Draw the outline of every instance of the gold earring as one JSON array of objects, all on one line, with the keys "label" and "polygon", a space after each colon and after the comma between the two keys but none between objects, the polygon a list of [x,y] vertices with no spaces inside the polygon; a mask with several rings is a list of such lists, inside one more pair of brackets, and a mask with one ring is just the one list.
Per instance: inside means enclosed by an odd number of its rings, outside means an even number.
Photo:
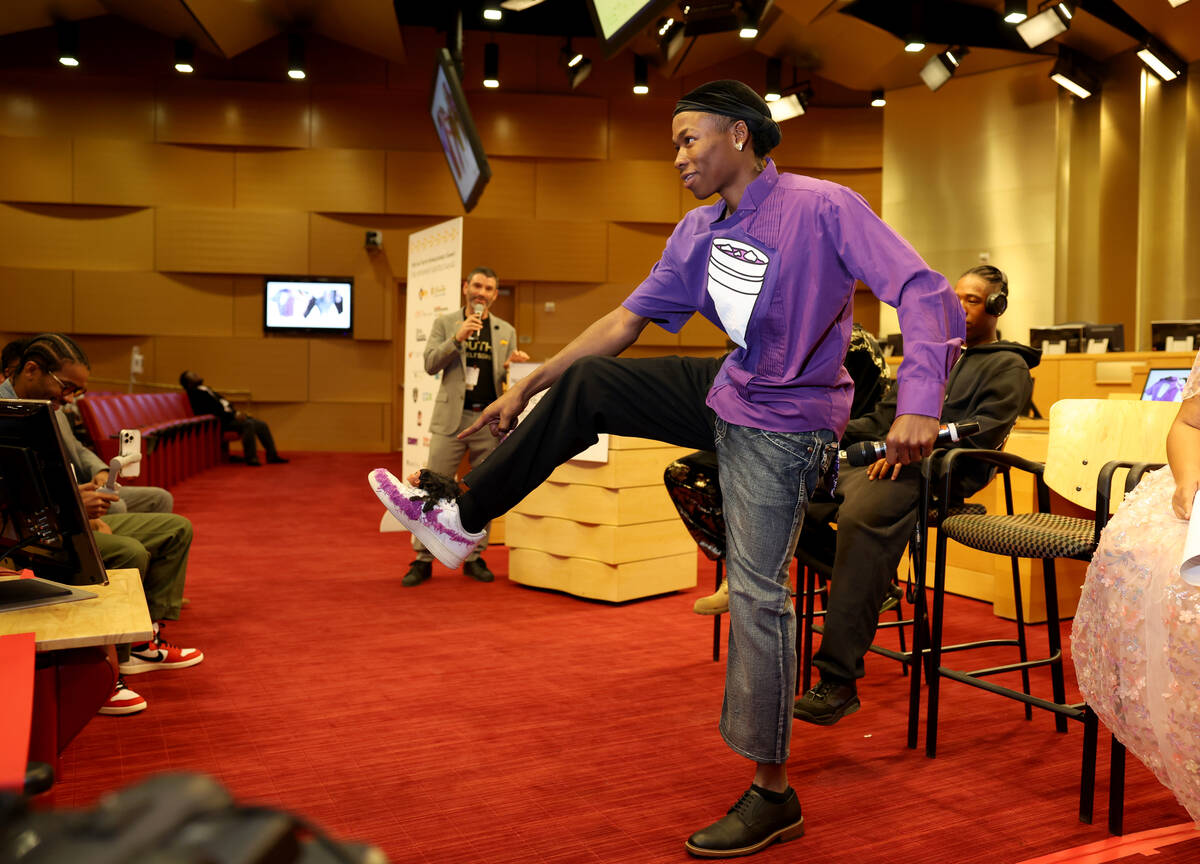
[{"label": "gold earring", "polygon": [[738,142],[735,146],[736,146],[736,148],[739,152],[743,150],[744,143],[742,142]]}]

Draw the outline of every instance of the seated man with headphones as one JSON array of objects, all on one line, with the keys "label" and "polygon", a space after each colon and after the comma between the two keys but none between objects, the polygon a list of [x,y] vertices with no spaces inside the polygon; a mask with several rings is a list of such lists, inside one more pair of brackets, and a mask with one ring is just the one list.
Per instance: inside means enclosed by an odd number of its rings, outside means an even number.
[{"label": "seated man with headphones", "polygon": [[[813,661],[820,673],[820,682],[795,702],[794,717],[819,725],[831,725],[860,707],[855,681],[864,675],[863,658],[874,638],[881,608],[916,521],[919,493],[920,464],[889,466],[884,459],[860,469],[842,465],[832,503],[810,503],[800,543],[805,549],[820,549],[829,523],[837,521],[836,544],[823,638]],[[948,376],[940,422],[979,422],[979,432],[953,446],[993,449],[1003,442],[1032,394],[1031,369],[1040,363],[1041,351],[1018,343],[998,340],[997,321],[1008,305],[1008,285],[1004,273],[991,265],[971,267],[954,285],[966,318],[966,347]],[[870,413],[849,422],[842,440],[843,448],[857,441],[883,441],[897,410],[894,390]],[[984,488],[992,473],[983,465],[963,472],[957,491],[965,498]]]}]

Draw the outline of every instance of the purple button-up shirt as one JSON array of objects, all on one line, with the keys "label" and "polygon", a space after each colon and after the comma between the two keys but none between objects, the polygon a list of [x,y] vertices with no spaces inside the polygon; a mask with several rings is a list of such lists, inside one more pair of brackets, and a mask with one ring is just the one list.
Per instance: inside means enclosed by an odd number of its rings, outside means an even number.
[{"label": "purple button-up shirt", "polygon": [[764,170],[747,188],[735,213],[719,222],[723,201],[694,209],[679,222],[651,273],[622,304],[631,311],[676,333],[696,310],[727,333],[739,346],[726,359],[708,395],[707,404],[727,422],[779,432],[831,429],[840,437],[849,418],[853,384],[843,365],[851,330],[855,279],[863,281],[879,299],[897,308],[906,351],[899,372],[898,412],[940,417],[946,378],[966,335],[962,307],[946,279],[930,269],[910,245],[878,218],[860,195],[838,184],[793,174],[780,174],[770,159]]}]

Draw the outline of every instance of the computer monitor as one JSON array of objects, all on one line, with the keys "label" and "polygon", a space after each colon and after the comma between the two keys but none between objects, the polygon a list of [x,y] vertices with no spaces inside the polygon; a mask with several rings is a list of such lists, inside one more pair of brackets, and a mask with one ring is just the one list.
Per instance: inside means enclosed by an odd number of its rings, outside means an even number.
[{"label": "computer monitor", "polygon": [[1110,324],[1104,324],[1084,323],[1083,343],[1080,349],[1085,353],[1121,352],[1125,351],[1124,330],[1123,324],[1118,323]]},{"label": "computer monitor", "polygon": [[1041,349],[1043,354],[1066,353],[1080,353],[1084,345],[1084,324],[1064,324],[1030,329],[1029,343],[1032,347]]},{"label": "computer monitor", "polygon": [[0,400],[0,558],[11,558],[16,566],[30,568],[38,578],[0,581],[0,611],[62,602],[96,596],[69,586],[106,584],[108,580],[70,463],[62,443],[52,403],[39,400]]},{"label": "computer monitor", "polygon": [[1140,398],[1145,401],[1155,401],[1178,402],[1182,401],[1182,393],[1190,373],[1190,368],[1150,369]]},{"label": "computer monitor", "polygon": [[1196,351],[1200,348],[1200,318],[1189,320],[1163,320],[1151,322],[1152,350]]}]

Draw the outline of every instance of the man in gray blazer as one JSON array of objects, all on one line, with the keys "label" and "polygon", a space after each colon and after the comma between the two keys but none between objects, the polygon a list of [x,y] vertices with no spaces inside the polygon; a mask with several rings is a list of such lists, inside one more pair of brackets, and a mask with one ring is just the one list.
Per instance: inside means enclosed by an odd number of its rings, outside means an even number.
[{"label": "man in gray blazer", "polygon": [[[516,333],[512,325],[489,312],[498,294],[498,279],[494,271],[485,267],[475,267],[463,282],[464,306],[439,317],[434,323],[424,353],[426,373],[442,376],[430,425],[431,444],[427,468],[441,474],[454,477],[465,451],[472,469],[484,460],[498,445],[498,441],[486,427],[461,441],[456,436],[478,418],[479,412],[502,393],[506,370],[510,363],[528,361],[528,355],[516,348]],[[412,542],[417,555],[402,580],[402,585],[412,587],[431,577],[433,556],[415,536]],[[463,572],[480,582],[491,582],[494,576],[480,555],[487,545],[486,527],[484,537],[463,564]]]}]

